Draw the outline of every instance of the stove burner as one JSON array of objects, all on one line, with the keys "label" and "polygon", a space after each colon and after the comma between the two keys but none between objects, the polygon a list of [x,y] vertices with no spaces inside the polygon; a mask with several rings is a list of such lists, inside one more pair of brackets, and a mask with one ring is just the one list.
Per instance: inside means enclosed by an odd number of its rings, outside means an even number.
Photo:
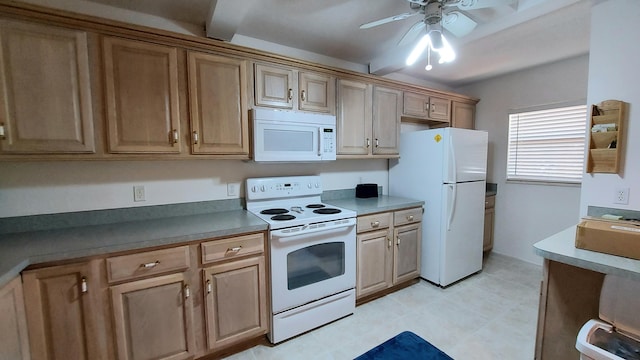
[{"label": "stove burner", "polygon": [[332,208],[321,208],[313,211],[314,213],[319,214],[336,214],[341,212],[341,210],[340,209]]},{"label": "stove burner", "polygon": [[283,215],[276,215],[272,217],[271,216],[271,220],[280,221],[292,220],[295,219],[295,216],[286,214],[281,214]]},{"label": "stove burner", "polygon": [[269,215],[271,215],[284,214],[288,212],[288,210],[283,208],[274,208],[270,209],[266,209],[261,211],[260,214]]},{"label": "stove burner", "polygon": [[326,206],[323,204],[310,204],[305,207],[307,208],[313,208],[315,209],[319,208],[323,208]]}]

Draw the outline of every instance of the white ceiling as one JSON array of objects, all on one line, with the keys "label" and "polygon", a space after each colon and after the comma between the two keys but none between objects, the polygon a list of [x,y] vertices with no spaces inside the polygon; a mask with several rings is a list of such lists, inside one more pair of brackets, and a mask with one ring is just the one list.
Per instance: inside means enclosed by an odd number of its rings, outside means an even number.
[{"label": "white ceiling", "polygon": [[447,35],[458,56],[454,63],[440,65],[436,63],[431,71],[425,72],[426,58],[408,69],[403,62],[411,46],[400,48],[396,44],[407,29],[420,20],[419,16],[393,22],[369,29],[358,29],[361,24],[393,15],[410,12],[407,0],[149,0],[88,0],[94,2],[158,16],[173,20],[207,27],[209,36],[228,40],[240,35],[332,57],[354,63],[369,65],[371,72],[381,75],[396,72],[408,76],[453,87],[503,74],[588,53],[591,3],[602,0],[520,0],[490,8],[470,10],[465,13],[479,24],[470,34],[460,38]]}]

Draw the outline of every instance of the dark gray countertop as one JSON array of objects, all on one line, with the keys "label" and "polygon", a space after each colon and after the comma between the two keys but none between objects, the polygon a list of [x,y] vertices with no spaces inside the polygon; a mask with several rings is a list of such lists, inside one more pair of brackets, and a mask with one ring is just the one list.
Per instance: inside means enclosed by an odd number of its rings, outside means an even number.
[{"label": "dark gray countertop", "polygon": [[99,225],[84,226],[42,231],[24,232],[0,235],[0,287],[15,277],[29,265],[34,264],[108,254],[115,252],[182,243],[249,232],[266,230],[269,226],[260,219],[244,210],[233,210],[224,212],[172,217]]},{"label": "dark gray countertop", "polygon": [[423,206],[424,205],[424,201],[383,195],[383,196],[371,198],[351,198],[335,199],[324,201],[330,204],[356,211],[359,216],[380,212],[388,211],[392,211],[404,208]]},{"label": "dark gray countertop", "polygon": [[[234,210],[129,221],[120,221],[115,223],[70,227],[44,230],[0,234],[0,288],[17,276],[29,265],[50,262],[104,255],[117,252],[184,243],[251,232],[268,230],[268,224],[245,210]],[[425,202],[409,199],[386,196],[376,198],[360,199],[352,197],[325,201],[328,203],[356,211],[358,215],[362,215],[411,207],[422,206]]]}]

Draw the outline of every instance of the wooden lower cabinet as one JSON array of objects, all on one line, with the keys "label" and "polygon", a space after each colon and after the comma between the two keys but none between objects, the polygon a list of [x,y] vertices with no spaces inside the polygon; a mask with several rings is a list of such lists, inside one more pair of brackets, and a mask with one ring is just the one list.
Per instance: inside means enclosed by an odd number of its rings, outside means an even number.
[{"label": "wooden lower cabinet", "polygon": [[105,325],[106,319],[101,296],[99,273],[100,260],[45,268],[23,272],[23,285],[31,354],[32,359],[113,359],[107,346]]},{"label": "wooden lower cabinet", "polygon": [[17,277],[6,285],[0,289],[0,324],[3,324],[0,328],[0,359],[7,360],[26,360],[30,359],[30,354],[27,330],[26,316],[25,312],[21,277]]},{"label": "wooden lower cabinet", "polygon": [[122,360],[167,359],[174,360],[192,358],[195,352],[195,343],[193,334],[192,315],[192,303],[191,290],[184,273],[179,273],[135,281],[111,287],[111,291],[114,325],[114,330],[118,359]]},{"label": "wooden lower cabinet", "polygon": [[494,236],[495,200],[495,195],[487,196],[485,202],[484,230],[483,241],[483,252],[489,251],[493,248]]},{"label": "wooden lower cabinet", "polygon": [[267,314],[265,261],[264,256],[258,256],[215,265],[203,270],[205,282],[205,306],[208,350],[214,350],[267,333]]},{"label": "wooden lower cabinet", "polygon": [[394,286],[419,277],[420,273],[420,257],[422,208],[419,207],[358,217],[356,297],[360,299],[380,292]]}]

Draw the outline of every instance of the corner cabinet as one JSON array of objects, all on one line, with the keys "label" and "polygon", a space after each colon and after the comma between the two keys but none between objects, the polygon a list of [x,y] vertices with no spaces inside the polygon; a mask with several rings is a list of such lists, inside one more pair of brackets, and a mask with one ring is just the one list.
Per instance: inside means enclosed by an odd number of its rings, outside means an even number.
[{"label": "corner cabinet", "polygon": [[177,49],[173,47],[113,37],[103,37],[105,100],[109,153],[181,153],[181,148]]},{"label": "corner cabinet", "polygon": [[86,32],[51,26],[1,19],[0,27],[0,153],[21,154],[95,153],[95,147],[87,39]]},{"label": "corner cabinet", "polygon": [[268,64],[255,63],[255,85],[255,105],[293,110],[293,109],[313,112],[334,114],[335,110],[335,77],[330,75]]},{"label": "corner cabinet", "polygon": [[494,236],[495,207],[495,195],[485,196],[485,207],[484,224],[483,247],[483,252],[489,251],[493,248]]},{"label": "corner cabinet", "polygon": [[100,260],[38,269],[23,272],[23,285],[31,354],[32,359],[85,359],[89,360],[100,359],[110,359],[114,357],[107,345],[105,325],[108,321],[105,315],[101,294],[99,272]]},{"label": "corner cabinet", "polygon": [[267,302],[267,285],[265,261],[265,239],[264,234],[260,233],[202,243],[202,254],[204,289],[204,299],[206,319],[206,334],[208,350],[215,351],[227,346],[267,333],[268,325]]},{"label": "corner cabinet", "polygon": [[248,61],[244,60],[191,51],[188,54],[188,72],[191,138],[192,154],[240,154],[249,156],[249,130],[247,84]]},{"label": "corner cabinet", "polygon": [[362,216],[357,218],[357,264],[356,293],[357,299],[372,297],[393,286],[398,285],[419,277],[420,271],[421,247],[421,231],[422,207],[394,211]]},{"label": "corner cabinet", "polygon": [[1,288],[0,289],[0,323],[2,326],[0,329],[0,359],[13,360],[30,360],[30,355],[29,344],[23,294],[21,278],[17,277]]},{"label": "corner cabinet", "polygon": [[452,127],[470,129],[475,129],[475,110],[476,106],[473,104],[465,103],[456,101],[452,101],[452,112],[451,125]]}]

